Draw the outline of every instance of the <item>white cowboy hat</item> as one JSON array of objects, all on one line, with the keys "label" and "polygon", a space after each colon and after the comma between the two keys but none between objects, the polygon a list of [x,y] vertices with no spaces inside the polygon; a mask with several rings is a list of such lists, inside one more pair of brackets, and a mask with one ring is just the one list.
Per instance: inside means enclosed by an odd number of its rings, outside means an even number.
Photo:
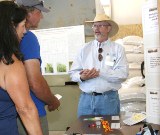
[{"label": "white cowboy hat", "polygon": [[108,36],[111,37],[113,36],[118,32],[119,28],[118,24],[112,20],[110,19],[111,18],[104,14],[97,14],[94,19],[93,21],[86,21],[87,23],[91,23],[105,21],[111,25],[111,29]]}]

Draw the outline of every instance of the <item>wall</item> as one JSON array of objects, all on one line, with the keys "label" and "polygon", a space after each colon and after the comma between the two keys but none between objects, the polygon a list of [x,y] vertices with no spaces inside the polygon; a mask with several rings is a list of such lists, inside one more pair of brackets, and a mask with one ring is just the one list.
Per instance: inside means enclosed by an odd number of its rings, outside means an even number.
[{"label": "wall", "polygon": [[142,6],[146,0],[111,0],[112,8],[112,19],[116,21],[117,22],[119,22],[117,23],[121,25],[124,24],[141,24],[142,22]]},{"label": "wall", "polygon": [[[49,125],[49,130],[52,131],[65,131],[67,127],[71,125],[77,118],[77,111],[78,103],[80,92],[78,85],[65,85],[65,81],[66,82],[70,81],[69,75],[57,75],[53,76],[44,76],[48,83],[51,89],[52,93],[57,94],[58,94],[62,95],[62,99],[60,99],[60,102],[61,104],[59,108],[59,112],[58,110],[56,110],[53,112],[51,112],[47,111],[47,116]],[[45,109],[47,110],[47,108]]]},{"label": "wall", "polygon": [[[111,5],[103,5],[101,4],[101,0],[95,0],[96,2],[96,13],[104,13],[104,12],[120,25],[133,24],[141,24],[142,22],[142,7],[146,0],[110,0]],[[110,12],[107,10],[111,10]],[[110,14],[111,12],[111,16]],[[106,11],[108,12],[105,12]]]},{"label": "wall", "polygon": [[[86,20],[91,20],[94,18],[95,14],[95,1],[93,0],[89,0],[85,1],[81,0],[67,0],[69,1],[63,0],[45,0],[44,5],[50,9],[50,12],[46,14],[47,13],[43,13],[45,19],[42,20],[39,26],[39,28],[47,28],[58,27],[62,27],[76,25],[82,25],[84,24]],[[90,34],[91,30],[91,29],[86,26],[85,29],[86,35]]]}]

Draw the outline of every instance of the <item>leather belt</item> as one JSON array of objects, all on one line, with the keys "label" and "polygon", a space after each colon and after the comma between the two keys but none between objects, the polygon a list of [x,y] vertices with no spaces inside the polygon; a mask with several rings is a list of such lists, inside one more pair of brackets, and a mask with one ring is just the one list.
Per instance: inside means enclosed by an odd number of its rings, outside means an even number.
[{"label": "leather belt", "polygon": [[102,93],[93,92],[91,93],[87,93],[83,92],[83,93],[95,96],[102,95],[104,94]]},{"label": "leather belt", "polygon": [[92,92],[91,94],[94,96],[101,95],[103,95],[103,93]]}]

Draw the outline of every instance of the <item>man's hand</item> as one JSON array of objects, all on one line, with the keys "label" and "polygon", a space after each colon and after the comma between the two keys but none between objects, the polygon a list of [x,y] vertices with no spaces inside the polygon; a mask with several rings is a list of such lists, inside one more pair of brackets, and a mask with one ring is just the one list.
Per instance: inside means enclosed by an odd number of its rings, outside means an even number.
[{"label": "man's hand", "polygon": [[86,80],[98,77],[99,75],[99,71],[98,71],[94,68],[90,69],[92,70],[86,69],[82,70],[80,73],[80,77],[82,80]]},{"label": "man's hand", "polygon": [[54,99],[53,103],[48,105],[48,111],[50,111],[50,112],[55,110],[60,106],[60,102],[57,97],[56,98],[53,94],[54,98]]}]

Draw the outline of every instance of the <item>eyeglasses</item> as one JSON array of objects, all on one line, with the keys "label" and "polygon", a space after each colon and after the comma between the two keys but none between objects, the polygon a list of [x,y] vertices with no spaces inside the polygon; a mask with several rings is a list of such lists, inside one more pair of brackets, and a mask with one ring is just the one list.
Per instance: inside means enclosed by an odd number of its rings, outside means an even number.
[{"label": "eyeglasses", "polygon": [[111,26],[108,24],[104,24],[98,25],[94,24],[92,27],[93,29],[98,28],[102,28],[107,26]]},{"label": "eyeglasses", "polygon": [[102,50],[104,49],[100,48],[98,50],[99,55],[98,53],[98,60],[101,61],[102,61],[103,57],[101,53],[104,51]]}]

